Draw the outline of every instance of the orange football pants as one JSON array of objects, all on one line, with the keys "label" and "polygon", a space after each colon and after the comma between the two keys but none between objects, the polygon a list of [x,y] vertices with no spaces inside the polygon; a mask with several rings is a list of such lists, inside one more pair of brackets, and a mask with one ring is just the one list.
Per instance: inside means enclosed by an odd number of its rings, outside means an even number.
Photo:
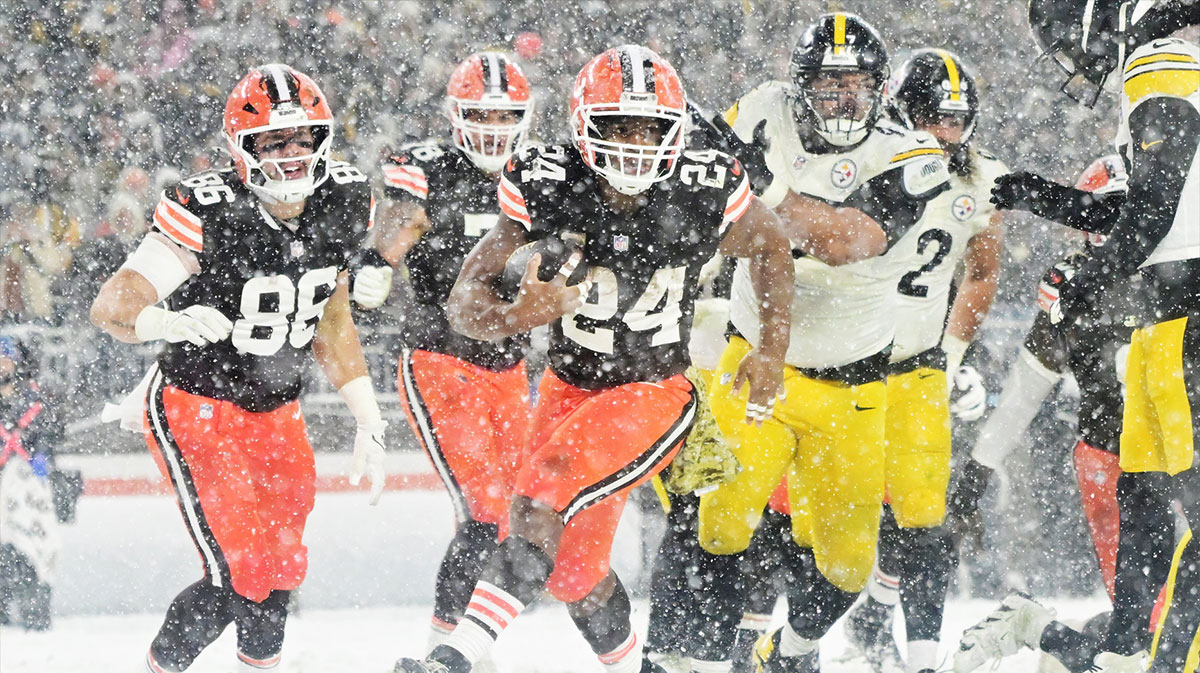
[{"label": "orange football pants", "polygon": [[273,590],[293,590],[300,586],[307,571],[307,549],[302,540],[306,521],[314,505],[316,475],[313,454],[298,401],[267,412],[254,414],[226,401],[190,394],[165,383],[158,373],[149,388],[144,429],[147,446],[165,477],[171,482],[187,527],[201,557],[205,572],[215,587],[230,587],[238,594],[256,602],[266,599]]},{"label": "orange football pants", "polygon": [[404,349],[399,361],[398,386],[401,403],[412,429],[451,496],[458,522],[472,520],[498,525],[506,519],[518,462],[525,446],[531,413],[528,381],[524,361],[504,371],[491,371],[452,356],[428,351]]},{"label": "orange football pants", "polygon": [[631,491],[663,470],[675,456],[693,422],[696,405],[692,386],[682,374],[654,383],[632,383],[600,390],[587,390],[568,385],[547,369],[541,381],[528,448],[516,478],[515,493],[548,506],[560,514],[565,526],[547,588],[556,599],[569,603],[581,600],[608,574],[611,550],[619,519]]}]

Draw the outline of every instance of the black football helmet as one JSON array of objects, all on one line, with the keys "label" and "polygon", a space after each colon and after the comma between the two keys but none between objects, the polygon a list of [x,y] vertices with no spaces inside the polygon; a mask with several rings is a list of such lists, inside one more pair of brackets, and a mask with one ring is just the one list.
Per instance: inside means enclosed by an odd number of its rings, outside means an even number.
[{"label": "black football helmet", "polygon": [[[829,144],[842,147],[856,145],[867,137],[879,116],[881,92],[889,74],[887,49],[876,30],[856,15],[842,12],[822,15],[807,28],[793,50],[790,63],[790,73],[794,87],[794,112],[799,121],[809,123],[817,134]],[[867,88],[857,91],[824,91],[813,88],[814,82],[823,77],[833,76],[840,73],[863,73],[872,78]]]},{"label": "black football helmet", "polygon": [[940,49],[919,49],[899,65],[885,87],[883,94],[885,108],[896,121],[913,130],[922,125],[933,124],[946,117],[960,118],[963,124],[963,133],[960,144],[965,145],[973,133],[979,108],[979,93],[972,73],[960,57],[948,51]]},{"label": "black football helmet", "polygon": [[1045,57],[1052,58],[1068,77],[1060,91],[1077,101],[1093,107],[1111,73],[1123,62],[1126,54],[1145,42],[1167,36],[1180,28],[1200,22],[1200,0],[1029,0],[1028,17],[1034,37]]}]

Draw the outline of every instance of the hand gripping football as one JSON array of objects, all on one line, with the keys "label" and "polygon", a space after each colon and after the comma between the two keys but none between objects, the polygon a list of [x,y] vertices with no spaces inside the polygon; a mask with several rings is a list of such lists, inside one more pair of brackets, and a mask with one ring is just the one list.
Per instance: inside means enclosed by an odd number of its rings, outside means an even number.
[{"label": "hand gripping football", "polygon": [[[519,247],[509,256],[502,274],[497,280],[496,291],[502,300],[508,302],[514,301],[520,288],[520,283],[530,259],[535,254],[541,254],[537,277],[541,282],[551,282],[557,274],[565,271],[564,266],[574,252],[583,250],[577,243],[567,242],[556,236],[549,236]],[[571,272],[567,280],[567,286],[575,285],[584,281],[587,276],[587,266],[581,261]]]}]

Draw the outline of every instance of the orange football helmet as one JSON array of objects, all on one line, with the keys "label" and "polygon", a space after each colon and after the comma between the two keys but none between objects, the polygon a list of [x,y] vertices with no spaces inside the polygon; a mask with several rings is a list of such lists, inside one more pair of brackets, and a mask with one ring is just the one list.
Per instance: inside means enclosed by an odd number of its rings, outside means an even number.
[{"label": "orange football helmet", "polygon": [[[333,117],[326,98],[314,81],[306,75],[284,64],[267,64],[251,70],[235,87],[227,99],[224,116],[224,133],[238,173],[245,184],[262,198],[279,202],[297,202],[309,197],[327,178],[332,134]],[[262,132],[299,127],[311,127],[315,148],[311,154],[283,159],[261,159],[256,155],[254,136]],[[303,176],[290,179],[274,179],[263,169],[273,163],[277,175],[282,177],[284,173],[279,164],[304,161],[308,169]]]},{"label": "orange football helmet", "polygon": [[[674,68],[655,52],[640,45],[625,45],[604,51],[585,65],[576,78],[569,104],[570,121],[574,141],[584,161],[623,194],[636,194],[671,176],[684,147],[684,121],[686,117],[686,99],[681,81]],[[644,117],[661,121],[665,126],[661,142],[654,146],[607,140],[597,125],[605,117]]]},{"label": "orange football helmet", "polygon": [[[1101,195],[1119,191],[1128,191],[1128,176],[1123,159],[1120,155],[1114,154],[1099,157],[1082,172],[1076,182],[1075,187],[1081,190]],[[1085,231],[1084,236],[1087,244],[1097,247],[1102,246],[1107,242],[1108,235]]]},{"label": "orange football helmet", "polygon": [[[456,67],[447,86],[446,111],[453,128],[454,143],[483,171],[493,173],[500,171],[509,155],[523,143],[532,121],[533,99],[529,82],[519,65],[502,53],[489,51],[473,54]],[[519,118],[511,123],[492,123],[480,119],[480,113],[485,114],[493,110],[514,111]]]}]

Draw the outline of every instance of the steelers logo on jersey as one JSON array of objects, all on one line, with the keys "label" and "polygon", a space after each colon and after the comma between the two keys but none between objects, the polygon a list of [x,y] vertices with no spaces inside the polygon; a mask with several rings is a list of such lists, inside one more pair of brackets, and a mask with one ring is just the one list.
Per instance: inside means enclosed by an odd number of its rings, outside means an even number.
[{"label": "steelers logo on jersey", "polygon": [[857,167],[854,161],[847,159],[843,159],[835,164],[831,171],[831,180],[833,185],[841,189],[847,188],[854,183],[857,173]]},{"label": "steelers logo on jersey", "polygon": [[952,204],[952,212],[955,218],[960,221],[966,221],[975,213],[977,208],[975,199],[971,195],[964,194],[956,198]]}]

